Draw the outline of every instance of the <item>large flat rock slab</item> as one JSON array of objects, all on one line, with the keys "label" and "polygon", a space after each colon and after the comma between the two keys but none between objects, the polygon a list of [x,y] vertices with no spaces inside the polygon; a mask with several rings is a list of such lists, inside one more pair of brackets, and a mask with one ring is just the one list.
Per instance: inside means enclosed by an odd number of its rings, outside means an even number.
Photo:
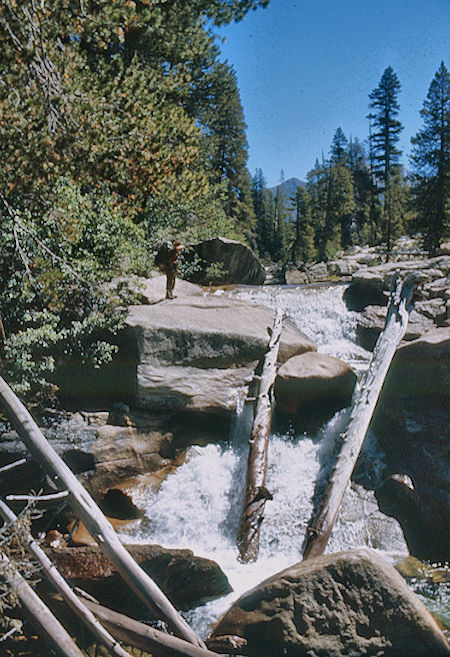
[{"label": "large flat rock slab", "polygon": [[[274,318],[274,312],[265,306],[251,306],[240,300],[212,296],[179,298],[145,306],[132,306],[129,311],[127,323],[131,341],[135,342],[137,355],[136,382],[136,403],[141,408],[206,411],[213,412],[234,412],[245,394],[253,375],[254,369],[266,351]],[[283,325],[279,355],[280,363],[295,355],[316,350],[316,345],[293,324],[291,320],[285,319]]]},{"label": "large flat rock slab", "polygon": [[165,366],[153,366],[147,363],[140,363],[137,368],[138,406],[142,408],[157,408],[164,411],[178,411],[191,410],[216,413],[217,412],[232,413],[236,410],[239,400],[245,397],[249,385],[253,378],[254,368],[250,366],[233,368],[212,368]]},{"label": "large flat rock slab", "polygon": [[[267,346],[274,318],[274,311],[267,307],[250,305],[243,301],[210,295],[193,299],[179,298],[172,300],[165,300],[150,306],[143,305],[130,307],[126,325],[136,328],[141,340],[139,347],[142,360],[158,363],[177,364],[182,363],[201,366],[229,366],[252,361],[261,357]],[[295,355],[316,350],[314,342],[298,329],[292,321],[284,319],[278,360],[282,362]],[[151,337],[158,338],[154,342]]]}]

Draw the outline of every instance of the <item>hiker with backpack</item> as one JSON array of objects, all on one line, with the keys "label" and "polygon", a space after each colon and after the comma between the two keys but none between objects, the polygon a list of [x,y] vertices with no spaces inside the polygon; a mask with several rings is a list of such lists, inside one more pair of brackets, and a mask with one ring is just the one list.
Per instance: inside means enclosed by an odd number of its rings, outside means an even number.
[{"label": "hiker with backpack", "polygon": [[174,299],[173,291],[178,270],[179,259],[183,246],[183,245],[179,239],[174,242],[166,241],[160,247],[155,258],[155,264],[158,266],[159,270],[166,273],[166,299]]}]

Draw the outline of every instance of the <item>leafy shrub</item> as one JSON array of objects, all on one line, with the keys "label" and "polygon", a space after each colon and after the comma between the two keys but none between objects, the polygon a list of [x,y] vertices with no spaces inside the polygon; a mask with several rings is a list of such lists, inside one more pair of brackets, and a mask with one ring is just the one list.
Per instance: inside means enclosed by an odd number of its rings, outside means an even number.
[{"label": "leafy shrub", "polygon": [[117,348],[109,342],[110,336],[117,334],[123,324],[126,306],[133,298],[125,284],[109,292],[106,284],[112,277],[148,270],[149,258],[142,230],[122,213],[116,199],[105,193],[86,192],[66,179],[59,179],[50,191],[42,214],[32,213],[18,202],[14,208],[8,203],[0,237],[0,316],[3,321],[5,337],[0,346],[0,361],[3,372],[17,392],[29,397],[50,396],[55,393],[54,374],[59,363],[72,359],[98,367],[110,361]]},{"label": "leafy shrub", "polygon": [[245,241],[245,237],[240,230],[237,223],[227,217],[218,199],[210,194],[200,200],[194,201],[183,201],[175,202],[159,197],[149,199],[143,212],[139,214],[136,220],[150,243],[153,257],[156,253],[158,244],[167,239],[180,239],[185,243],[198,241],[215,237],[219,235],[232,239],[237,239]]}]

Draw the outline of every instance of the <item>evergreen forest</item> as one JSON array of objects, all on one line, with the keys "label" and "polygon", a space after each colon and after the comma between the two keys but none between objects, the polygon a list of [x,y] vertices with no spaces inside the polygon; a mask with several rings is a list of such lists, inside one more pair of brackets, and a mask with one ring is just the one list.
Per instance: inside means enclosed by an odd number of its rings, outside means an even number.
[{"label": "evergreen forest", "polygon": [[[249,12],[267,6],[270,0],[45,0],[3,0],[0,6],[0,134],[2,175],[0,181],[0,361],[2,372],[20,394],[47,402],[56,392],[55,369],[68,358],[96,368],[111,359],[116,348],[109,338],[120,330],[132,294],[124,283],[131,274],[146,275],[151,269],[160,240],[178,238],[187,243],[219,235],[248,243],[266,263],[309,262],[330,258],[337,252],[359,244],[385,244],[388,255],[394,239],[403,234],[420,235],[425,249],[433,254],[448,234],[450,207],[450,75],[443,61],[436,72],[421,108],[422,127],[415,137],[410,162],[403,161],[398,145],[401,129],[400,81],[389,66],[372,92],[368,91],[368,134],[359,139],[336,130],[327,158],[317,159],[302,186],[288,199],[280,187],[275,194],[268,190],[260,168],[252,177],[247,168],[246,127],[236,74],[231,64],[222,60],[213,27],[240,20]],[[108,285],[113,278],[125,281],[120,287]]]},{"label": "evergreen forest", "polygon": [[417,236],[424,249],[433,255],[449,235],[450,203],[450,73],[442,61],[432,81],[420,112],[423,127],[412,140],[412,152],[408,161],[402,160],[402,153],[398,146],[399,136],[403,128],[399,99],[401,84],[391,66],[386,68],[378,84],[368,95],[368,135],[361,141],[358,137],[346,136],[340,126],[335,131],[327,158],[317,159],[306,180],[291,197],[287,197],[281,183],[274,193],[266,188],[263,172],[259,168],[251,179],[258,249],[261,254],[277,262],[310,262],[327,260],[338,252],[359,245],[383,245],[388,259],[395,239],[402,235]]}]

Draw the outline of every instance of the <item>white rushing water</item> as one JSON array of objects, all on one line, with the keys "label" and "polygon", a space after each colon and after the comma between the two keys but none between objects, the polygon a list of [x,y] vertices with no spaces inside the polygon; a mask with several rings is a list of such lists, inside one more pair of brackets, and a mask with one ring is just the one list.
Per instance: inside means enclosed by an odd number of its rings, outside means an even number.
[{"label": "white rushing water", "polygon": [[[348,409],[338,412],[316,435],[274,434],[270,441],[267,487],[273,495],[273,501],[267,501],[261,534],[259,560],[254,564],[243,565],[237,560],[236,536],[244,498],[249,434],[251,426],[251,410],[247,407],[236,419],[228,444],[190,447],[186,462],[165,480],[157,494],[148,489],[136,503],[147,510],[146,516],[128,529],[124,540],[136,542],[157,543],[167,547],[190,548],[196,555],[207,557],[218,562],[226,574],[234,590],[230,595],[197,608],[189,613],[188,619],[200,635],[207,636],[212,622],[242,593],[270,575],[301,560],[306,528],[310,524],[314,497],[318,488],[324,487],[335,458],[336,440],[348,421]],[[293,288],[285,287],[243,288],[227,293],[250,302],[281,307],[294,321],[300,329],[315,341],[320,351],[340,357],[360,371],[367,367],[369,354],[355,344],[355,315],[347,310],[342,299],[344,287],[312,288]],[[359,484],[379,481],[383,466],[382,458],[374,439],[370,435],[365,443],[359,462],[355,484],[348,488],[327,548],[328,553],[359,546],[375,547],[391,559],[408,553],[401,529],[396,521],[380,513],[374,494]]]}]

